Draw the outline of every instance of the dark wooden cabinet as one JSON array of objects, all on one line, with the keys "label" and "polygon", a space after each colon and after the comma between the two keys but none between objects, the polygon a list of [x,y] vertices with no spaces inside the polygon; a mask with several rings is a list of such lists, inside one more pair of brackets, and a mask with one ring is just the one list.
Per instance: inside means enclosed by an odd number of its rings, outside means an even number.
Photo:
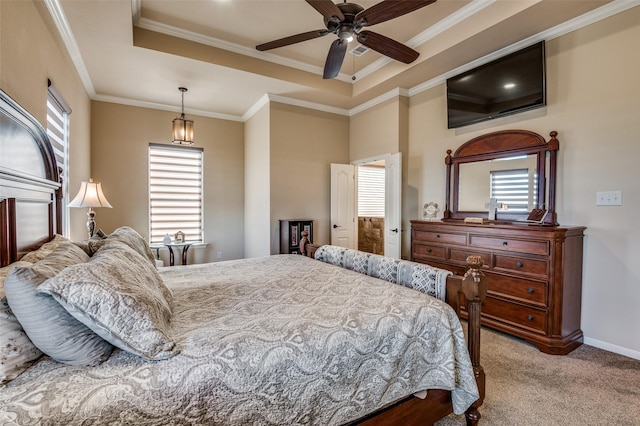
[{"label": "dark wooden cabinet", "polygon": [[280,220],[280,254],[300,254],[300,247],[299,247],[302,231],[309,231],[308,239],[313,243],[313,220],[307,219],[295,219],[291,220]]},{"label": "dark wooden cabinet", "polygon": [[524,339],[535,345],[543,352],[553,354],[566,354],[582,344],[583,334],[580,328],[583,244],[584,227],[545,226],[522,224],[467,224],[460,222],[434,222],[412,221],[411,241],[412,251],[412,260],[449,270],[461,275],[465,273],[466,257],[472,254],[481,256],[484,262],[483,271],[488,279],[488,295],[482,307],[482,324]]}]

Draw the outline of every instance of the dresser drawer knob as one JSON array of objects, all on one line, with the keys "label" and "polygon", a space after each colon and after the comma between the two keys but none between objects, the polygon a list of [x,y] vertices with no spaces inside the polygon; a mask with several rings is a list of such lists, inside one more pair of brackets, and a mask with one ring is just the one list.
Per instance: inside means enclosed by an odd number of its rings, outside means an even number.
[{"label": "dresser drawer knob", "polygon": [[508,242],[507,241],[503,241],[502,245],[503,243],[503,246],[507,246],[508,244]]},{"label": "dresser drawer knob", "polygon": [[527,291],[529,294],[533,294],[535,291],[535,289],[533,288],[528,288]]},{"label": "dresser drawer knob", "polygon": [[517,261],[516,263],[516,267],[521,268],[523,267],[523,263],[521,261]]},{"label": "dresser drawer knob", "polygon": [[431,248],[427,248],[426,251],[427,253],[431,253],[432,251],[432,249]]},{"label": "dresser drawer knob", "polygon": [[532,315],[528,315],[527,319],[530,321],[533,321],[534,320],[534,316]]},{"label": "dresser drawer knob", "polygon": [[440,238],[440,234],[436,234],[436,238]]}]

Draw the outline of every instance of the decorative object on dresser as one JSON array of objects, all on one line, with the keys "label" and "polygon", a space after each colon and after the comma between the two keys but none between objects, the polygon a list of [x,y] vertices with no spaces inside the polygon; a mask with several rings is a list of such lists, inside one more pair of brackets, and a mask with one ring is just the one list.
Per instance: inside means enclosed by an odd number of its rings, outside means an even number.
[{"label": "decorative object on dresser", "polygon": [[429,202],[425,204],[424,203],[423,212],[423,219],[426,220],[437,220],[437,215],[440,211],[440,210],[437,203],[433,202]]},{"label": "decorative object on dresser", "polygon": [[313,241],[313,220],[307,219],[292,219],[288,220],[280,220],[280,254],[300,254],[300,244],[302,236],[302,232],[307,231],[307,238],[311,241]]},{"label": "decorative object on dresser", "polygon": [[[463,144],[453,155],[448,150],[445,161],[447,168],[446,204],[443,222],[412,221],[411,241],[412,260],[451,270],[460,274],[464,273],[466,257],[471,254],[482,255],[489,286],[487,298],[483,307],[482,320],[483,324],[522,338],[536,345],[541,351],[552,354],[567,354],[582,343],[583,334],[580,328],[582,278],[583,240],[585,226],[558,226],[555,209],[556,159],[559,143],[553,130],[548,144],[541,135],[525,130],[506,130],[477,137]],[[493,193],[488,184],[491,172],[509,169],[526,170],[528,202],[516,208]],[[495,220],[487,220],[487,212],[467,207],[482,205],[490,198],[508,206],[495,210]]]}]

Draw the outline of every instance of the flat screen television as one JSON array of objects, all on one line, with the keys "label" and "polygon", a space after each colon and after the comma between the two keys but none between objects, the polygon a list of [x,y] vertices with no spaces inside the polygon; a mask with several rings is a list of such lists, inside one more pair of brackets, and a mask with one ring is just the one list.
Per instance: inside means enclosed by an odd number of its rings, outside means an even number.
[{"label": "flat screen television", "polygon": [[540,107],[546,105],[545,64],[545,43],[542,41],[533,45],[492,61],[451,78],[447,79],[447,102],[448,128],[456,128]]}]

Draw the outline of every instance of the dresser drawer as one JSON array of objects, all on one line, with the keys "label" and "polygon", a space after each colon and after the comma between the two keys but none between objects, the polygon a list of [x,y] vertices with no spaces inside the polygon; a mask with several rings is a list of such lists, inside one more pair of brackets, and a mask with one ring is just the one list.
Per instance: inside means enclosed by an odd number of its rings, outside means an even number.
[{"label": "dresser drawer", "polygon": [[547,260],[535,259],[497,254],[494,257],[495,261],[494,268],[496,270],[503,270],[509,272],[537,275],[547,277],[549,273],[548,262]]},{"label": "dresser drawer", "polygon": [[414,243],[413,253],[413,257],[432,258],[440,259],[441,260],[445,260],[446,248],[433,245],[426,244],[420,243]]},{"label": "dresser drawer", "polygon": [[498,274],[493,274],[489,272],[485,272],[488,284],[488,291],[492,294],[497,296],[515,299],[522,302],[536,305],[542,308],[546,308],[548,303],[547,294],[547,283],[538,281],[523,279],[511,276],[507,276]]},{"label": "dresser drawer", "polygon": [[481,236],[479,235],[470,235],[469,246],[500,250],[507,250],[513,252],[526,253],[542,255],[549,255],[549,241],[524,240],[505,238]]},{"label": "dresser drawer", "polygon": [[470,250],[464,250],[455,248],[451,248],[449,254],[449,260],[454,263],[459,264],[466,266],[466,260],[468,256],[472,255],[476,255],[481,257],[483,262],[483,268],[490,268],[492,263],[491,260],[491,254],[487,252],[481,252]]},{"label": "dresser drawer", "polygon": [[546,311],[542,311],[501,300],[488,297],[484,302],[482,306],[482,315],[500,320],[500,321],[515,324],[544,333],[546,332],[547,315]]},{"label": "dresser drawer", "polygon": [[466,234],[449,233],[443,232],[424,231],[416,230],[414,234],[414,241],[421,241],[436,242],[445,244],[449,244],[466,245]]}]

